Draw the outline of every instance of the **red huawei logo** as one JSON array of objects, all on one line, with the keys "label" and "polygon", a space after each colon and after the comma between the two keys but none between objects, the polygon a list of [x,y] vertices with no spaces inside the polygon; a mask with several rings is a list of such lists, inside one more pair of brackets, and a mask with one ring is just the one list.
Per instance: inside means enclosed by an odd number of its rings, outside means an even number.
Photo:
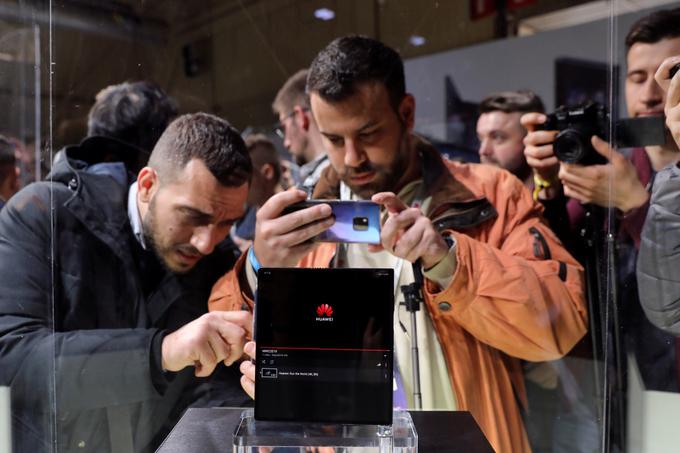
[{"label": "red huawei logo", "polygon": [[331,317],[333,313],[333,310],[331,306],[327,304],[321,304],[321,305],[317,307],[316,311],[317,315],[321,317],[322,316]]}]

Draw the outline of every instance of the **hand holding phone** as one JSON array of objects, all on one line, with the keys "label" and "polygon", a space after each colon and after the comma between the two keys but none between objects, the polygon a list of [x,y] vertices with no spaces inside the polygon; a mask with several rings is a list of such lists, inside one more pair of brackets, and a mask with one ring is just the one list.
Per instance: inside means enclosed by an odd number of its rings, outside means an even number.
[{"label": "hand holding phone", "polygon": [[306,255],[318,245],[310,240],[333,225],[335,221],[330,206],[324,203],[306,208],[287,215],[282,215],[285,208],[297,202],[303,201],[307,196],[306,192],[297,189],[293,189],[275,194],[258,210],[256,218],[256,231],[253,247],[254,253],[262,267],[293,267]]},{"label": "hand holding phone", "polygon": [[670,131],[673,139],[680,148],[680,76],[676,75],[680,68],[680,55],[676,55],[665,59],[659,67],[655,75],[655,79],[658,84],[665,92],[665,99],[664,112],[666,120],[666,125]]}]

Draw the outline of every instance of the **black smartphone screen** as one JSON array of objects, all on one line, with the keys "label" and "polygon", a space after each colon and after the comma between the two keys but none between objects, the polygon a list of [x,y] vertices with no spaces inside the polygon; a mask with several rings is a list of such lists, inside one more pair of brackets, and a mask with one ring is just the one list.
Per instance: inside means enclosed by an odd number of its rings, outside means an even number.
[{"label": "black smartphone screen", "polygon": [[255,418],[261,420],[374,424],[392,424],[393,304],[393,271],[389,269],[264,269],[259,270],[255,314],[255,332],[257,344]]}]

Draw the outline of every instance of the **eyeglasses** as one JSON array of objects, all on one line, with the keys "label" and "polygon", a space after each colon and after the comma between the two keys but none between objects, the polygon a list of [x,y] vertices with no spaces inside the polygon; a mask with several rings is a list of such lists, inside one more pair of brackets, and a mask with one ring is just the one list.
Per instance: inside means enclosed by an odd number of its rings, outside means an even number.
[{"label": "eyeglasses", "polygon": [[294,116],[296,112],[294,109],[293,111],[286,115],[277,123],[276,124],[274,129],[276,134],[282,139],[285,139],[285,129],[286,131],[285,121],[290,118]]},{"label": "eyeglasses", "polygon": [[[275,126],[274,131],[281,139],[285,139],[286,126],[285,121],[292,117],[296,114],[297,110],[293,110],[288,114],[283,117]],[[304,112],[308,112],[310,109],[307,107],[303,107],[301,110]]]}]

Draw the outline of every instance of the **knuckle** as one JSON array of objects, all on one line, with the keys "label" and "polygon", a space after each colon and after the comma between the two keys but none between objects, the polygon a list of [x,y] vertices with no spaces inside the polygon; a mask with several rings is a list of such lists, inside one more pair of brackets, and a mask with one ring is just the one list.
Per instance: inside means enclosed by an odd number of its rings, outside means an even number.
[{"label": "knuckle", "polygon": [[259,232],[261,236],[265,239],[272,237],[273,234],[272,227],[267,221],[260,226]]},{"label": "knuckle", "polygon": [[265,212],[263,212],[263,209],[258,209],[256,213],[256,220],[258,223],[267,220],[267,218],[265,214]]}]

